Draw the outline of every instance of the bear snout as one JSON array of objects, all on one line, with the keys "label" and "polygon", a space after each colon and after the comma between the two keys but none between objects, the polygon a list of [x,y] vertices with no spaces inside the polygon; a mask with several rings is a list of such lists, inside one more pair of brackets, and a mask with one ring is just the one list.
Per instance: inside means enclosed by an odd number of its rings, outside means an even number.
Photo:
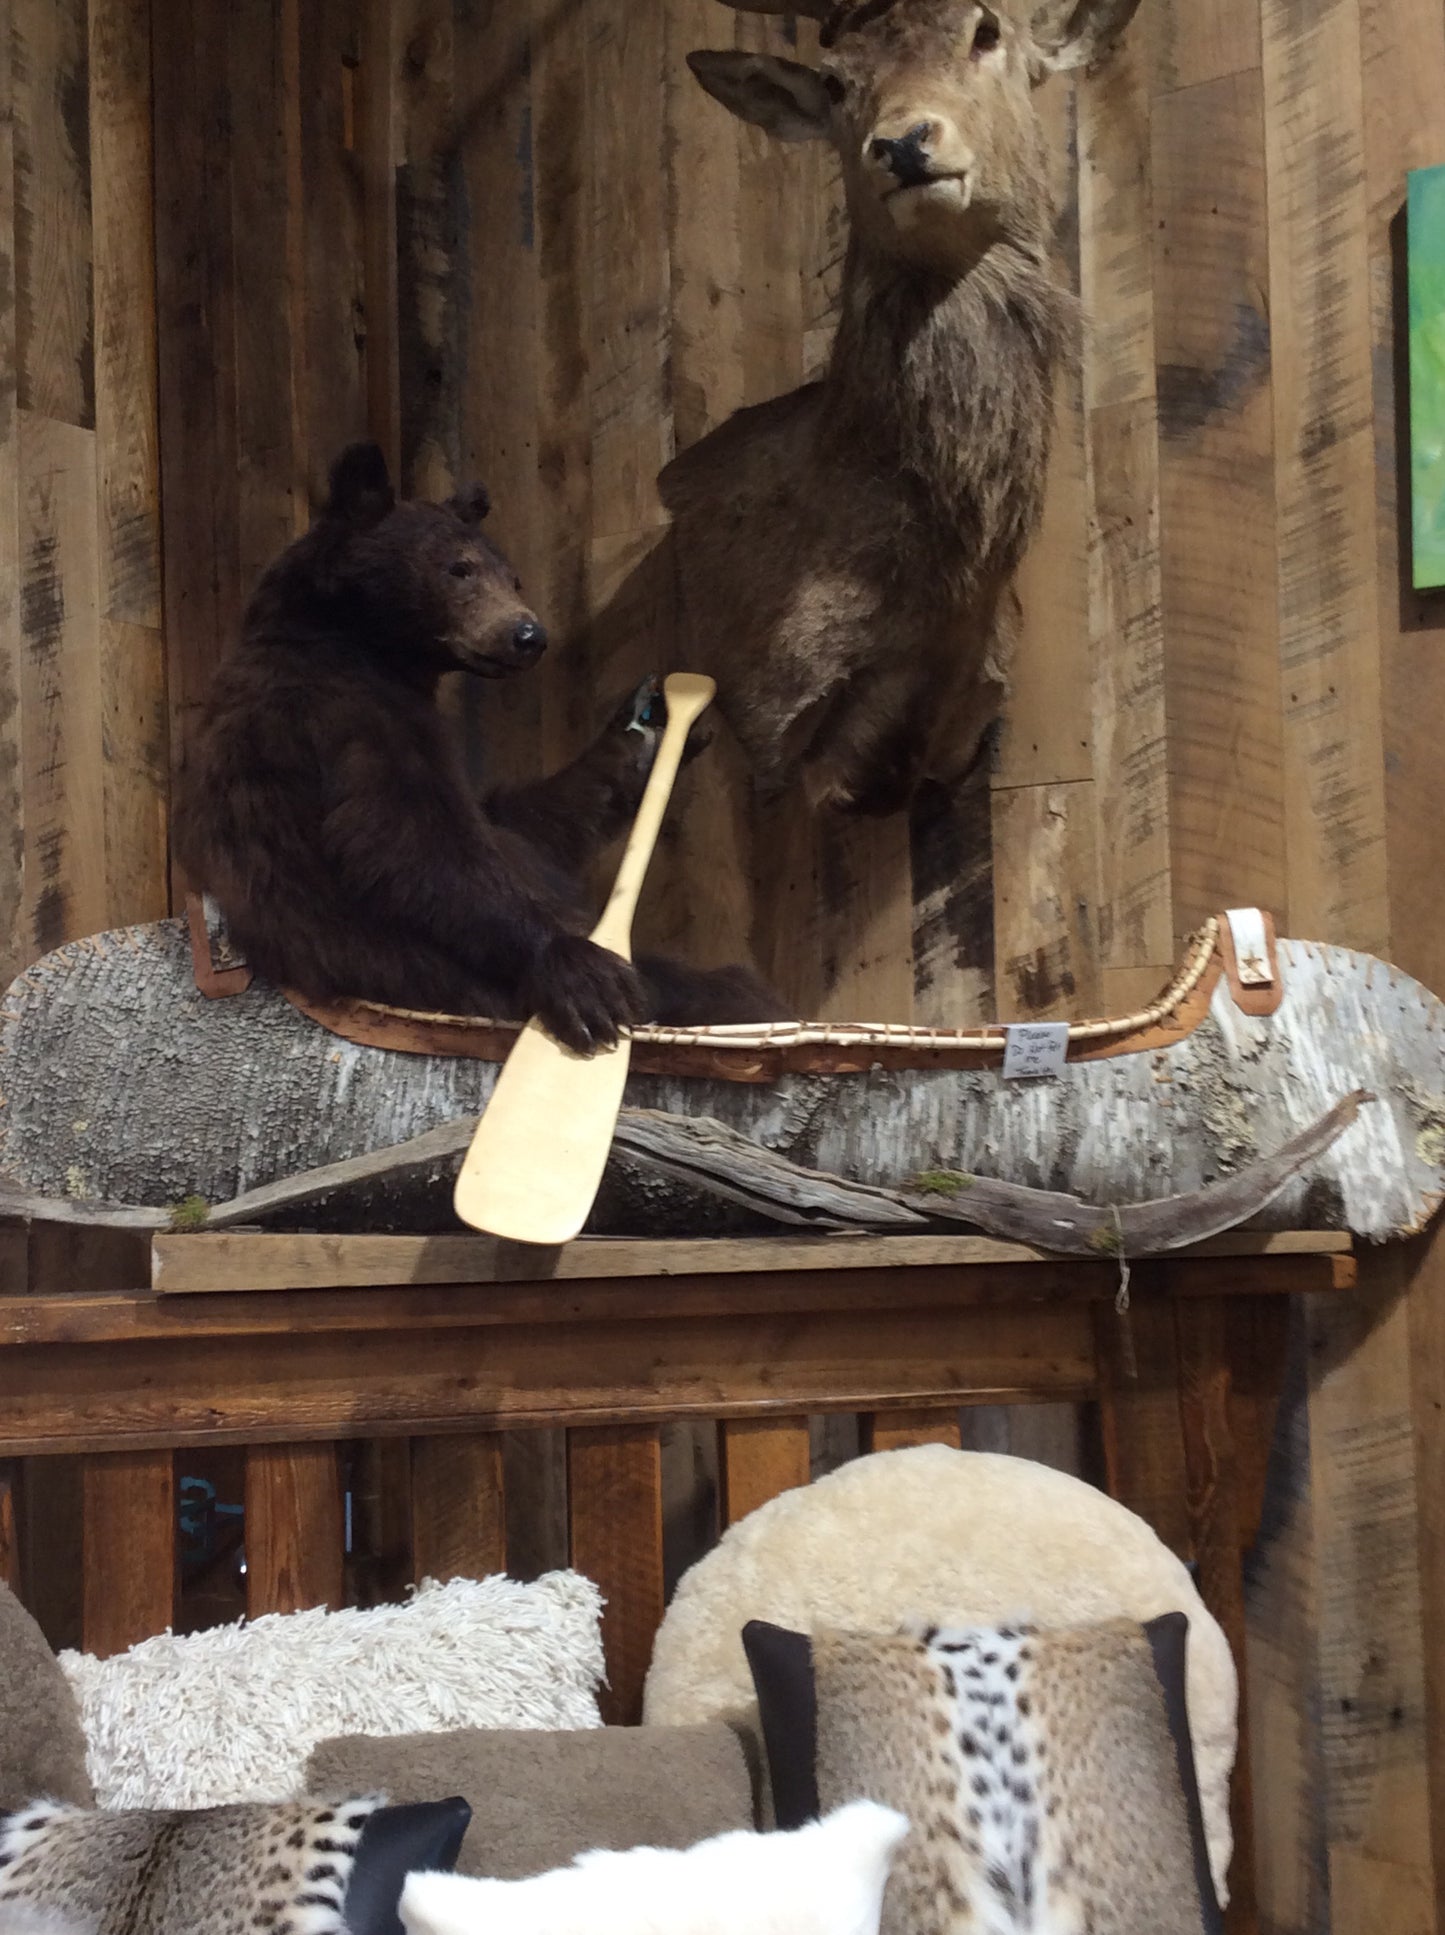
[{"label": "bear snout", "polygon": [[517,624],[512,635],[512,649],[519,661],[527,666],[533,663],[545,652],[548,642],[548,635],[543,625],[535,619],[530,617]]}]

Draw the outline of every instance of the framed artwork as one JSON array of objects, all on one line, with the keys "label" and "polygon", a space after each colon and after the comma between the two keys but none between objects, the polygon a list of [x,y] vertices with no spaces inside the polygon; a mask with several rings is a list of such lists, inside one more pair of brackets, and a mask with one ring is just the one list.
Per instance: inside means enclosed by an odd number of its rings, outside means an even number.
[{"label": "framed artwork", "polygon": [[1408,178],[1408,264],[1411,476],[1413,583],[1417,590],[1445,588],[1445,165],[1411,172]]}]

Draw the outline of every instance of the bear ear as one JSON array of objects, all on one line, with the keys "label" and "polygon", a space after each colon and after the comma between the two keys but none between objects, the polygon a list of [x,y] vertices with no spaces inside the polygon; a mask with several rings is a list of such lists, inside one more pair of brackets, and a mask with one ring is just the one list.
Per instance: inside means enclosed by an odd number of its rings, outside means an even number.
[{"label": "bear ear", "polygon": [[478,524],[486,518],[490,509],[490,497],[485,487],[479,483],[473,483],[460,489],[448,502],[448,507],[463,524]]},{"label": "bear ear", "polygon": [[347,447],[335,461],[330,474],[329,495],[323,510],[323,516],[364,527],[377,523],[391,511],[395,501],[384,454],[375,442],[360,442]]}]

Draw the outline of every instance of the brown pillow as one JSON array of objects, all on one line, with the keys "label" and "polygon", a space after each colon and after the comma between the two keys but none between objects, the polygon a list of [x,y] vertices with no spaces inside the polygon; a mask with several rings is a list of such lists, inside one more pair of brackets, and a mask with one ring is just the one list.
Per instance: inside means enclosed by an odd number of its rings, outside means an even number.
[{"label": "brown pillow", "polygon": [[0,1813],[6,1813],[40,1796],[90,1807],[95,1797],[86,1767],[85,1743],[75,1696],[39,1626],[8,1588],[0,1583]]},{"label": "brown pillow", "polygon": [[595,1848],[626,1849],[640,1845],[682,1848],[730,1829],[755,1826],[752,1785],[740,1741],[726,1725],[715,1723],[696,1727],[549,1731],[469,1730],[388,1738],[348,1737],[323,1742],[313,1751],[305,1776],[311,1792],[384,1790],[393,1803],[421,1802],[460,1794],[471,1804],[472,1818],[456,1867],[458,1874],[519,1880],[567,1865],[580,1853]]}]

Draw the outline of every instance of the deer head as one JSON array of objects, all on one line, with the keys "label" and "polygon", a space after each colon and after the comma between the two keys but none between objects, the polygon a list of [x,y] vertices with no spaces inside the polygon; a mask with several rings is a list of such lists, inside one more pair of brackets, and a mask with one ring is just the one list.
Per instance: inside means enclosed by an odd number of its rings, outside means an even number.
[{"label": "deer head", "polygon": [[822,22],[822,59],[818,67],[742,50],[691,53],[688,62],[702,86],[735,114],[783,140],[829,139],[840,155],[854,234],[885,254],[950,275],[964,272],[999,238],[1038,250],[1047,234],[1050,214],[1047,162],[1032,90],[1055,71],[1092,65],[1113,49],[1140,0],[1055,0],[1030,12],[1024,0],[861,0],[858,4],[725,1],[739,10],[762,13],[802,12]]}]

